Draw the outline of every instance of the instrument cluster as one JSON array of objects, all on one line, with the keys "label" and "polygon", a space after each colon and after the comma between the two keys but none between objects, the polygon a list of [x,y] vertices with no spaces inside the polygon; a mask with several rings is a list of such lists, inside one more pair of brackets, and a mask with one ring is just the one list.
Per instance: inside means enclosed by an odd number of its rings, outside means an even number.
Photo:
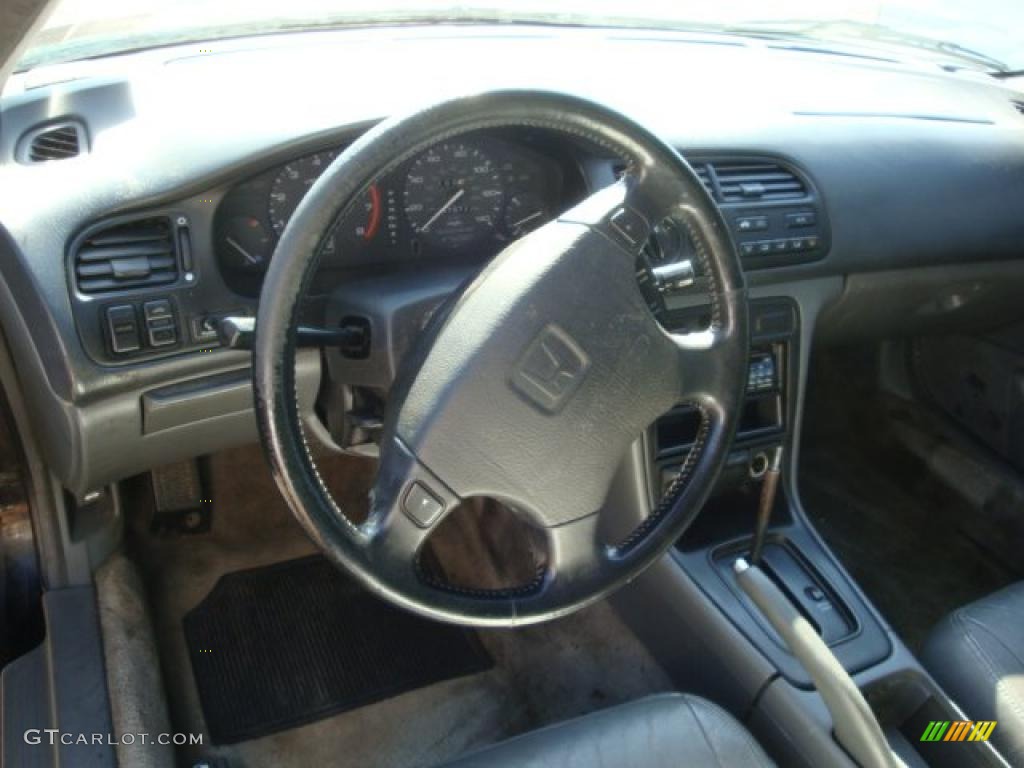
[{"label": "instrument cluster", "polygon": [[[346,269],[415,262],[420,259],[483,264],[509,243],[551,220],[585,194],[585,182],[576,162],[533,136],[499,136],[483,133],[453,138],[426,149],[368,187],[357,204],[339,219],[323,244],[322,269]],[[219,205],[214,224],[215,250],[222,274],[231,288],[244,295],[256,295],[276,244],[303,197],[324,170],[335,160],[341,149],[327,149],[302,156],[230,188]]]}]

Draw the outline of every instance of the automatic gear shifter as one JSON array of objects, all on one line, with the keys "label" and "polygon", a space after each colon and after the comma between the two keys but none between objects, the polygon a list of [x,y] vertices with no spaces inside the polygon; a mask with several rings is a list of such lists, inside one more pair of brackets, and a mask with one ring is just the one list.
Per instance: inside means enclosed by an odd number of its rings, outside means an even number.
[{"label": "automatic gear shifter", "polygon": [[778,487],[783,449],[781,445],[773,449],[767,468],[763,477],[758,507],[754,534],[750,554],[750,562],[756,566],[760,562],[767,531],[775,501]]}]

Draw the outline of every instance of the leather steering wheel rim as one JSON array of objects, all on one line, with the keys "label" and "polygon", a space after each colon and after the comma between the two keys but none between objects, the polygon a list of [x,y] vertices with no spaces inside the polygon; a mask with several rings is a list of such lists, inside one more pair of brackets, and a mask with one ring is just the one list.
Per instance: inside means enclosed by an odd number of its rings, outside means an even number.
[{"label": "leather steering wheel rim", "polygon": [[[674,149],[631,120],[603,106],[567,94],[539,91],[498,91],[450,100],[378,124],[341,153],[305,196],[282,234],[263,284],[256,324],[253,372],[258,425],[275,480],[294,515],[327,556],[374,593],[399,606],[439,620],[474,626],[516,626],[560,617],[600,599],[636,577],[669,549],[698,514],[726,460],[744,394],[748,353],[746,290],[739,259],[719,210],[688,164]],[[320,478],[301,425],[294,375],[298,311],[316,268],[324,235],[371,184],[432,145],[481,130],[517,127],[548,130],[604,150],[628,163],[624,177],[505,250],[434,321],[394,384],[370,518],[359,527],[346,520]],[[549,543],[549,564],[533,583],[511,590],[488,591],[453,588],[426,579],[418,562],[420,547],[442,518],[463,499],[478,494],[497,498],[541,526]],[[679,402],[693,402],[703,416],[698,440],[661,502],[627,539],[612,545],[598,540],[596,520],[616,463],[648,424]],[[709,285],[711,324],[706,332],[678,336],[660,326],[637,287],[636,262],[652,225],[669,217],[689,234]]]}]

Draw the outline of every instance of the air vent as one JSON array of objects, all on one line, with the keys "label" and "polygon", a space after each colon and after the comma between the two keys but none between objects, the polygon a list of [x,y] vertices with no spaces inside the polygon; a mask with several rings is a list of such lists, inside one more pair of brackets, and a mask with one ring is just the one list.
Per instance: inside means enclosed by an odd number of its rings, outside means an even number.
[{"label": "air vent", "polygon": [[75,122],[67,122],[31,131],[23,137],[19,160],[23,162],[38,163],[67,159],[77,156],[85,151],[84,131],[81,125]]},{"label": "air vent", "polygon": [[710,172],[707,164],[695,163],[692,166],[696,174],[706,189],[713,194],[713,187]]},{"label": "air vent", "polygon": [[716,161],[711,164],[717,179],[722,202],[737,202],[794,199],[804,198],[807,194],[806,186],[795,174],[774,163],[759,161]]},{"label": "air vent", "polygon": [[175,234],[169,219],[165,217],[152,217],[95,229],[74,245],[72,258],[76,282],[80,291],[87,294],[135,289],[172,283],[178,278],[178,256],[175,244]]},{"label": "air vent", "polygon": [[1011,103],[1013,106],[1019,113],[1024,114],[1024,100],[1011,100]]}]

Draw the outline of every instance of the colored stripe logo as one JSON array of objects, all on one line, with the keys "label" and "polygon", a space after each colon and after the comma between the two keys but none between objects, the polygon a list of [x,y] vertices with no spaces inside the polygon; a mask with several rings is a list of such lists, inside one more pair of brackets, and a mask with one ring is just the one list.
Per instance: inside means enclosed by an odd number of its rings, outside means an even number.
[{"label": "colored stripe logo", "polygon": [[930,721],[919,741],[935,742],[940,741],[954,742],[971,741],[987,741],[997,725],[997,721]]}]

